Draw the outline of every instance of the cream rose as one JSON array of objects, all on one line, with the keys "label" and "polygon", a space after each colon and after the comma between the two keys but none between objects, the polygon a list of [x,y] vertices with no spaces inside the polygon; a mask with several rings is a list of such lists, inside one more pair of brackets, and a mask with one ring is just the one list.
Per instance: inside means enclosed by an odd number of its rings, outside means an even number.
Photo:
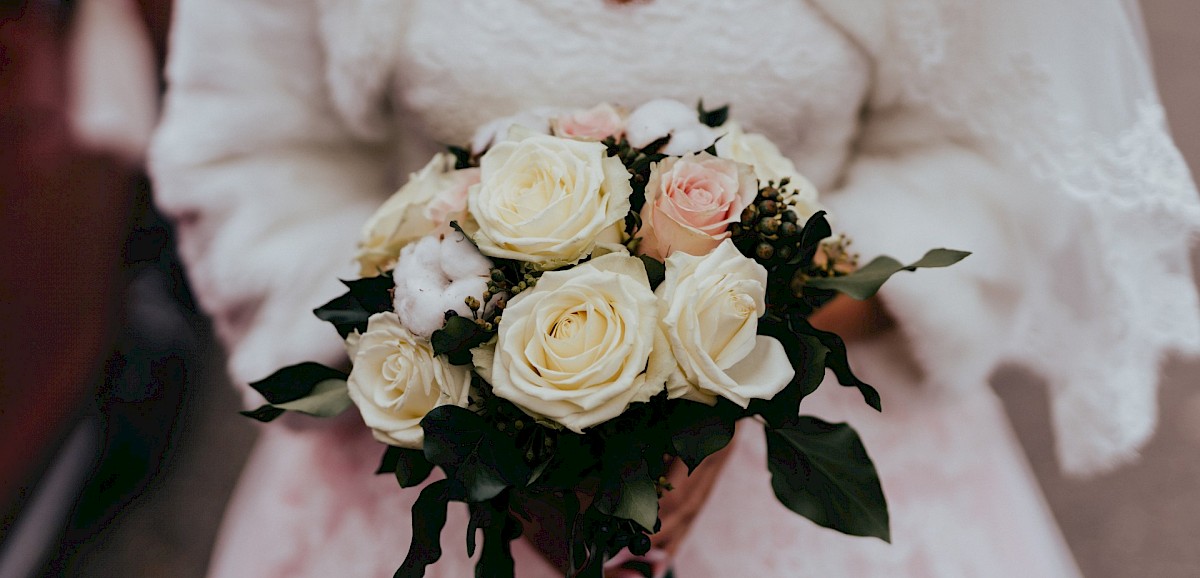
[{"label": "cream rose", "polygon": [[398,318],[393,313],[378,313],[369,318],[367,330],[358,340],[352,370],[348,379],[348,393],[377,440],[390,445],[415,449],[421,449],[424,437],[420,422],[429,411],[441,405],[467,406],[471,379],[469,367],[452,365],[443,357],[434,356],[430,343],[417,337],[402,326]]},{"label": "cream rose", "polygon": [[768,181],[778,184],[785,178],[789,179],[788,190],[793,193],[786,201],[798,215],[802,223],[818,210],[823,208],[818,201],[818,189],[797,170],[793,162],[782,154],[773,142],[761,134],[745,132],[740,125],[732,121],[725,124],[726,133],[716,143],[717,156],[747,164],[752,166],[757,177],[764,186]]},{"label": "cream rose", "polygon": [[656,291],[661,318],[660,322],[676,365],[666,384],[670,398],[684,398],[712,404],[718,395],[745,408],[751,399],[770,399],[791,381],[795,373],[781,344],[774,338],[757,335],[758,319],[765,313],[765,291],[768,279],[768,272],[757,262],[742,255],[730,240],[725,240],[711,253],[701,258],[678,251],[666,260],[666,278]]},{"label": "cream rose", "polygon": [[466,203],[467,188],[479,180],[479,169],[454,170],[454,159],[451,155],[439,153],[421,170],[411,175],[409,181],[393,195],[364,223],[356,259],[360,266],[360,276],[373,276],[393,265],[402,248],[409,243],[445,227],[450,221],[462,218]]},{"label": "cream rose", "polygon": [[646,201],[640,213],[642,218],[640,252],[661,260],[677,251],[698,255],[706,254],[728,237],[728,225],[739,219],[742,211],[758,195],[757,181],[750,166],[704,153],[681,157],[669,157],[652,166],[646,189]]},{"label": "cream rose", "polygon": [[552,421],[577,432],[619,416],[631,403],[644,402],[662,390],[672,364],[657,323],[656,298],[650,290],[643,262],[625,253],[611,253],[594,259],[575,268],[545,273],[534,287],[514,297],[505,310],[495,343],[473,351],[477,372],[491,383],[495,395],[509,400],[534,417]]},{"label": "cream rose", "polygon": [[624,121],[619,111],[611,105],[606,103],[587,110],[576,111],[558,116],[551,120],[551,125],[554,135],[581,140],[600,141],[610,136],[615,137],[620,136],[624,129]]},{"label": "cream rose", "polygon": [[496,144],[481,158],[481,182],[471,187],[468,194],[469,209],[479,227],[473,237],[482,253],[489,256],[524,261],[549,269],[577,262],[591,253],[600,235],[623,220],[629,210],[631,189],[628,173],[619,159],[607,156],[605,145],[544,135],[531,135],[517,141],[507,141]]}]

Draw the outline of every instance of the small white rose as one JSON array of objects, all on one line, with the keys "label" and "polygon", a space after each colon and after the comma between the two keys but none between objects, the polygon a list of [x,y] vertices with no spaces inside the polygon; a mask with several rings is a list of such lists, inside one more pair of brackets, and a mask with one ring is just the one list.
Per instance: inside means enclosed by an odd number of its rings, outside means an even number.
[{"label": "small white rose", "polygon": [[643,263],[625,253],[610,253],[573,268],[545,273],[533,288],[515,296],[506,308],[495,343],[475,350],[474,360],[480,375],[488,378],[496,395],[512,402],[534,417],[555,422],[577,432],[619,416],[632,403],[646,401],[662,390],[672,364],[661,332],[657,326],[656,300],[649,286]]},{"label": "small white rose", "polygon": [[814,184],[799,172],[792,161],[783,155],[775,144],[761,134],[745,132],[740,125],[731,121],[722,127],[726,132],[716,143],[717,156],[747,164],[753,167],[756,176],[763,186],[770,181],[778,184],[785,178],[789,179],[788,190],[794,194],[787,199],[788,204],[799,217],[801,224],[818,210],[823,210],[818,200],[818,191]]},{"label": "small white rose", "polygon": [[626,122],[626,137],[630,145],[637,148],[643,148],[663,137],[670,135],[668,143],[660,152],[667,155],[678,156],[703,150],[712,145],[719,135],[718,131],[702,123],[696,109],[671,99],[657,99],[645,103],[632,112]]},{"label": "small white rose", "polygon": [[753,201],[758,192],[757,181],[749,165],[701,152],[680,157],[668,157],[653,165],[645,190],[645,203],[640,214],[642,222],[638,252],[661,260],[676,252],[684,252],[695,255],[707,254],[729,236],[728,226],[739,219],[743,209]]},{"label": "small white rose", "polygon": [[554,135],[581,140],[600,141],[608,137],[619,137],[624,130],[624,120],[618,110],[610,104],[605,103],[587,110],[576,111],[560,115],[551,120],[551,125]]},{"label": "small white rose", "polygon": [[473,237],[482,253],[489,256],[530,262],[541,268],[550,269],[577,262],[591,254],[600,236],[624,219],[629,210],[632,190],[628,173],[619,159],[607,156],[605,146],[597,142],[586,142],[544,135],[531,135],[519,141],[507,141],[496,144],[481,158],[481,182],[470,189],[468,195],[469,209],[479,228]]},{"label": "small white rose", "polygon": [[408,182],[392,196],[364,223],[356,259],[362,276],[373,276],[393,265],[404,245],[446,227],[450,221],[463,218],[466,205],[466,192],[469,186],[479,181],[479,169],[454,170],[454,157],[440,152],[421,170],[411,175]]},{"label": "small white rose", "polygon": [[471,373],[468,367],[451,365],[443,356],[435,356],[429,342],[414,335],[404,327],[396,316],[390,313],[379,313],[370,317],[366,331],[359,340],[352,370],[347,381],[349,395],[376,439],[386,444],[421,450],[424,438],[420,422],[429,411],[441,405],[468,406]]},{"label": "small white rose", "polygon": [[393,274],[395,289],[393,298],[395,311],[403,325],[419,336],[427,338],[443,326],[445,312],[452,310],[463,316],[471,316],[471,311],[465,300],[470,296],[481,301],[486,288],[492,264],[460,232],[452,231],[448,234],[426,237],[405,247],[396,263]]},{"label": "small white rose", "polygon": [[768,272],[757,262],[742,255],[730,240],[726,240],[707,256],[699,257],[680,252],[674,253],[666,262],[666,278],[657,290],[662,327],[676,365],[667,383],[670,398],[684,398],[712,404],[719,395],[745,408],[751,399],[770,399],[785,387],[794,376],[794,370],[781,344],[773,338],[757,335],[758,319],[765,311],[765,291],[768,279]]}]

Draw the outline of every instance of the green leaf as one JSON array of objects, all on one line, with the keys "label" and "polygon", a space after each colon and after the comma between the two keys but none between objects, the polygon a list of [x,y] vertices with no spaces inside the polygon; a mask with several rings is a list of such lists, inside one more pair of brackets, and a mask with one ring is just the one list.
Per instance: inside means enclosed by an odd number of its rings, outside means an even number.
[{"label": "green leaf", "polygon": [[834,277],[810,279],[807,284],[814,287],[839,291],[855,299],[863,300],[875,295],[881,286],[893,275],[901,271],[914,271],[920,268],[937,268],[950,266],[967,257],[971,253],[947,249],[932,249],[919,260],[909,265],[903,265],[892,257],[882,256],[878,257],[849,275]]},{"label": "green leaf", "polygon": [[655,290],[665,279],[665,264],[661,261],[645,255],[640,255],[639,258],[643,263],[648,277],[651,290]]},{"label": "green leaf", "polygon": [[[510,544],[512,540],[520,536],[520,524],[507,513],[489,504],[488,514],[479,525],[483,530],[482,535],[483,542],[480,557],[475,568],[475,578],[515,578],[515,566]],[[472,515],[472,523],[476,520]],[[473,533],[474,529],[468,529]]]},{"label": "green leaf", "polygon": [[330,379],[318,383],[308,395],[299,399],[284,403],[275,405],[277,408],[289,411],[294,411],[318,417],[331,417],[341,413],[353,405],[348,393],[347,382],[343,379]]},{"label": "green leaf", "polygon": [[751,412],[763,416],[771,425],[778,425],[795,418],[799,413],[799,408],[802,400],[816,390],[824,379],[826,373],[827,359],[830,350],[817,337],[794,331],[789,322],[763,320],[759,322],[758,334],[775,338],[782,344],[795,373],[794,377],[784,389],[770,400],[752,400],[749,408]]},{"label": "green leaf", "polygon": [[816,211],[806,222],[800,233],[800,239],[797,246],[797,254],[788,262],[792,264],[807,264],[811,262],[822,241],[832,235],[832,230],[827,220],[825,211]]},{"label": "green leaf", "polygon": [[448,502],[451,498],[450,483],[446,480],[438,480],[425,487],[412,506],[411,516],[413,527],[411,543],[404,562],[394,575],[394,578],[420,578],[424,576],[426,567],[439,559],[442,553],[440,542],[440,534],[446,522]]},{"label": "green leaf", "polygon": [[831,424],[812,417],[799,417],[787,427],[766,429],[768,461],[772,487],[779,500],[788,508],[820,525],[851,535],[876,537],[890,542],[889,518],[886,501],[876,470],[856,432],[847,424]]},{"label": "green leaf", "polygon": [[835,333],[815,329],[806,319],[796,318],[792,320],[802,334],[818,340],[827,350],[824,357],[825,364],[835,375],[842,386],[858,388],[866,403],[877,411],[882,411],[881,399],[877,390],[857,377],[851,370],[844,340]]},{"label": "green leaf", "polygon": [[313,362],[305,362],[280,369],[266,378],[249,384],[254,389],[260,393],[271,405],[279,405],[309,396],[317,385],[328,380],[345,380],[349,376],[345,372]]},{"label": "green leaf", "polygon": [[712,128],[723,126],[728,119],[730,107],[728,105],[709,111],[704,108],[702,99],[697,106],[698,117],[700,122]]},{"label": "green leaf", "polygon": [[620,498],[612,514],[613,516],[634,521],[648,531],[654,531],[658,518],[658,497],[655,485],[651,480],[642,478],[643,479],[626,479],[621,488]]},{"label": "green leaf", "polygon": [[435,408],[428,413],[421,423],[425,433],[424,454],[429,461],[443,468],[449,477],[466,489],[466,502],[480,502],[493,498],[508,487],[525,485],[531,472],[513,439],[496,430],[487,420],[464,408],[446,405]]},{"label": "green leaf", "polygon": [[455,315],[448,318],[443,328],[435,331],[431,337],[431,342],[435,355],[446,355],[450,363],[457,365],[468,365],[472,363],[471,349],[484,343],[491,338],[492,333],[486,331],[471,319],[467,317]]},{"label": "green leaf", "polygon": [[375,473],[380,474],[394,474],[400,486],[404,488],[413,487],[423,482],[432,472],[433,464],[426,459],[422,450],[389,446],[385,452],[380,466]]},{"label": "green leaf", "polygon": [[264,423],[272,421],[285,413],[285,411],[268,404],[260,407],[254,410],[249,410],[239,411],[240,414]]},{"label": "green leaf", "polygon": [[707,457],[725,447],[733,438],[738,413],[729,409],[733,405],[726,402],[718,402],[718,406],[710,406],[693,401],[679,400],[671,410],[668,420],[668,426],[672,434],[671,442],[676,455],[689,467],[689,474]]},{"label": "green leaf", "polygon": [[385,273],[375,277],[342,282],[349,291],[312,311],[317,317],[334,325],[340,335],[344,338],[354,331],[365,332],[369,318],[373,314],[392,310],[391,289],[395,286],[391,275]]}]

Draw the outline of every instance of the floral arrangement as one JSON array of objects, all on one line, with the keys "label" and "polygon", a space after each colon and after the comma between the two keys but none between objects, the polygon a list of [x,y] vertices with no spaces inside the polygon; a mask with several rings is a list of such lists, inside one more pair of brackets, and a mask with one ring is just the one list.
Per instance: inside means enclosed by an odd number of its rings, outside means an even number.
[{"label": "floral arrangement", "polygon": [[314,311],[345,337],[351,372],[309,363],[290,366],[253,385],[269,403],[247,415],[268,422],[287,410],[328,417],[355,406],[378,440],[388,445],[379,473],[394,473],[403,488],[423,484],[437,466],[446,476],[425,485],[412,510],[413,540],[396,577],[420,576],[441,554],[439,536],[450,500],[469,505],[468,552],[480,551],[477,576],[513,576],[509,543],[535,515],[532,503],[551,503],[566,521],[566,576],[601,576],[603,563],[624,550],[644,555],[659,524],[659,498],[671,488],[665,476],[673,459],[693,468],[730,442],[739,419],[752,418],[764,423],[773,489],[783,505],[819,524],[850,534],[889,539],[887,506],[874,466],[852,428],[800,415],[801,401],[821,384],[827,369],[878,411],[880,396],[851,372],[841,338],[810,326],[806,317],[840,292],[865,300],[895,271],[952,265],[967,254],[938,248],[910,266],[882,256],[859,269],[845,237],[834,237],[814,187],[770,141],[727,120],[728,112],[657,99],[629,112],[607,104],[587,110],[542,111],[493,122],[480,130],[470,147],[437,154],[364,225],[358,257],[362,278],[344,282],[349,291]]}]

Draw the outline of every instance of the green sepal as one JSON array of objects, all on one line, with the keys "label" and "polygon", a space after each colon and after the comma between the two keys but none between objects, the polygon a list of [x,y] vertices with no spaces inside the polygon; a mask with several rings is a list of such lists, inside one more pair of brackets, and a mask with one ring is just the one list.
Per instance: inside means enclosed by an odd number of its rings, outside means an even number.
[{"label": "green sepal", "polygon": [[411,509],[413,529],[409,550],[401,566],[394,574],[394,578],[422,578],[428,565],[435,563],[441,556],[440,534],[446,522],[448,502],[455,498],[451,483],[447,480],[439,480],[430,484],[423,489]]},{"label": "green sepal", "polygon": [[834,277],[810,279],[807,284],[814,287],[839,291],[857,300],[865,300],[876,294],[880,287],[893,275],[901,271],[914,271],[921,268],[937,268],[950,266],[969,256],[969,252],[940,248],[930,250],[919,260],[909,265],[904,265],[893,258],[886,256],[879,256],[866,265],[847,275]]},{"label": "green sepal", "polygon": [[802,416],[782,428],[766,427],[768,463],[773,491],[784,506],[822,526],[850,535],[876,537],[890,542],[889,516],[886,501],[877,472],[857,433],[847,423],[831,424],[813,417]]},{"label": "green sepal", "polygon": [[694,401],[680,400],[674,405],[668,418],[668,427],[671,433],[671,443],[676,455],[687,465],[690,473],[708,456],[724,448],[732,440],[740,408],[725,400],[718,400],[717,405],[711,406]]},{"label": "green sepal", "polygon": [[470,365],[472,361],[471,349],[476,347],[488,341],[494,333],[487,331],[468,317],[453,315],[448,318],[444,326],[433,333],[430,341],[435,355],[446,355],[448,360],[455,365]]},{"label": "green sepal", "polygon": [[448,477],[465,489],[465,502],[480,502],[494,498],[508,487],[525,485],[530,475],[530,470],[513,439],[496,430],[488,421],[467,409],[446,404],[431,410],[420,423],[425,433],[424,455],[430,462],[444,468]]}]

